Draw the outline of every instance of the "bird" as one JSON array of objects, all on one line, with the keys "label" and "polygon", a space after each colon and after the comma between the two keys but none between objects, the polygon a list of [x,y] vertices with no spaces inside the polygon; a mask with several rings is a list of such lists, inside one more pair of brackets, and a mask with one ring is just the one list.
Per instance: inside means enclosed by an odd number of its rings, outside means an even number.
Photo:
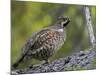
[{"label": "bird", "polygon": [[67,29],[66,28],[70,21],[69,17],[65,16],[61,16],[59,17],[58,17],[56,22],[53,24],[43,28],[43,29],[40,30],[36,32],[33,32],[32,36],[30,37],[26,43],[22,48],[21,51],[22,49],[21,57],[16,61],[18,62],[15,62],[12,66],[13,68],[17,68],[20,63],[23,62],[28,61],[26,60],[36,59],[41,61],[45,61],[45,63],[49,63],[49,61],[48,61],[50,57],[52,57],[63,45],[66,40],[66,35],[67,37],[66,31]]}]

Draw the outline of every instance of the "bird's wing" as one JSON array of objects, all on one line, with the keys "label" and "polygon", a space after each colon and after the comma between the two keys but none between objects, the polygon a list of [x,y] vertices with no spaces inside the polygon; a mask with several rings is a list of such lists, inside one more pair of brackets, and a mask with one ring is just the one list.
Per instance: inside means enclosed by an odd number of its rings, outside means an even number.
[{"label": "bird's wing", "polygon": [[44,38],[43,37],[39,37],[48,31],[48,29],[43,29],[45,30],[42,30],[38,32],[33,33],[32,37],[29,38],[29,39],[24,46],[23,48],[22,46],[22,52],[20,57],[17,61],[17,62],[12,65],[15,69],[19,64],[21,62],[28,57],[27,54],[31,53],[31,49],[33,53],[37,51],[36,50],[42,46],[43,45],[39,43],[39,38],[40,40]]},{"label": "bird's wing", "polygon": [[43,37],[39,37],[48,31],[50,29],[45,29],[43,30],[42,30],[38,32],[34,32],[32,36],[32,37],[29,38],[29,39],[22,49],[22,55],[26,54],[26,52],[27,54],[29,50],[30,51],[32,49],[34,49],[34,51],[39,48],[41,47],[42,43],[40,43],[39,38],[40,40],[44,38]]},{"label": "bird's wing", "polygon": [[26,43],[22,48],[22,54],[20,55],[22,55],[26,54],[31,47],[34,43],[36,36],[36,34],[39,32],[34,32],[31,37],[30,37]]}]

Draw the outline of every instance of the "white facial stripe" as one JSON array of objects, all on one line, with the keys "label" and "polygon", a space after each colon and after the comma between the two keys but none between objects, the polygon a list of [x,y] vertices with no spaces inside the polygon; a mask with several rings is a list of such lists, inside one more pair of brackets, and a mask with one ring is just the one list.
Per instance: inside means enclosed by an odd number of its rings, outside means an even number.
[{"label": "white facial stripe", "polygon": [[67,20],[63,22],[62,21],[62,25],[68,22],[67,21]]}]

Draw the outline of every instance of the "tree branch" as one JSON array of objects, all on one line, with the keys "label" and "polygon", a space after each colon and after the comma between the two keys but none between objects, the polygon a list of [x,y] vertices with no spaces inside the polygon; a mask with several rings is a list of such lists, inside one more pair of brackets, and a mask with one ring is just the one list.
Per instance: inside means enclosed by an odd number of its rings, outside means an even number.
[{"label": "tree branch", "polygon": [[90,13],[89,8],[88,6],[84,6],[85,15],[87,24],[88,33],[91,45],[94,46],[95,46],[95,41],[96,43],[93,30],[92,24],[91,17]]},{"label": "tree branch", "polygon": [[52,62],[48,64],[44,64],[34,65],[32,67],[24,68],[26,69],[15,70],[11,71],[11,73],[12,75],[19,74],[28,74],[37,73],[52,72],[57,72],[61,71],[59,72],[63,71],[78,70],[86,70],[95,69],[95,59],[96,53],[94,48],[91,48],[91,49],[83,51],[78,52],[73,54],[72,56],[61,58]]}]

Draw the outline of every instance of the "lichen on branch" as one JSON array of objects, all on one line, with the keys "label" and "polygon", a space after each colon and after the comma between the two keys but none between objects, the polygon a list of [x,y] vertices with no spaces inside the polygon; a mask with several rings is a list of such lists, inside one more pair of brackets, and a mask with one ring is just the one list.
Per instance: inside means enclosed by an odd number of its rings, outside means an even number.
[{"label": "lichen on branch", "polygon": [[38,73],[53,72],[69,71],[72,70],[70,71],[75,70],[86,70],[95,69],[95,57],[96,55],[95,48],[91,48],[88,50],[77,52],[72,55],[67,57],[61,58],[52,62],[48,64],[44,64],[34,65],[30,67],[24,69],[12,70],[11,73],[12,75],[19,74],[29,74]]}]

